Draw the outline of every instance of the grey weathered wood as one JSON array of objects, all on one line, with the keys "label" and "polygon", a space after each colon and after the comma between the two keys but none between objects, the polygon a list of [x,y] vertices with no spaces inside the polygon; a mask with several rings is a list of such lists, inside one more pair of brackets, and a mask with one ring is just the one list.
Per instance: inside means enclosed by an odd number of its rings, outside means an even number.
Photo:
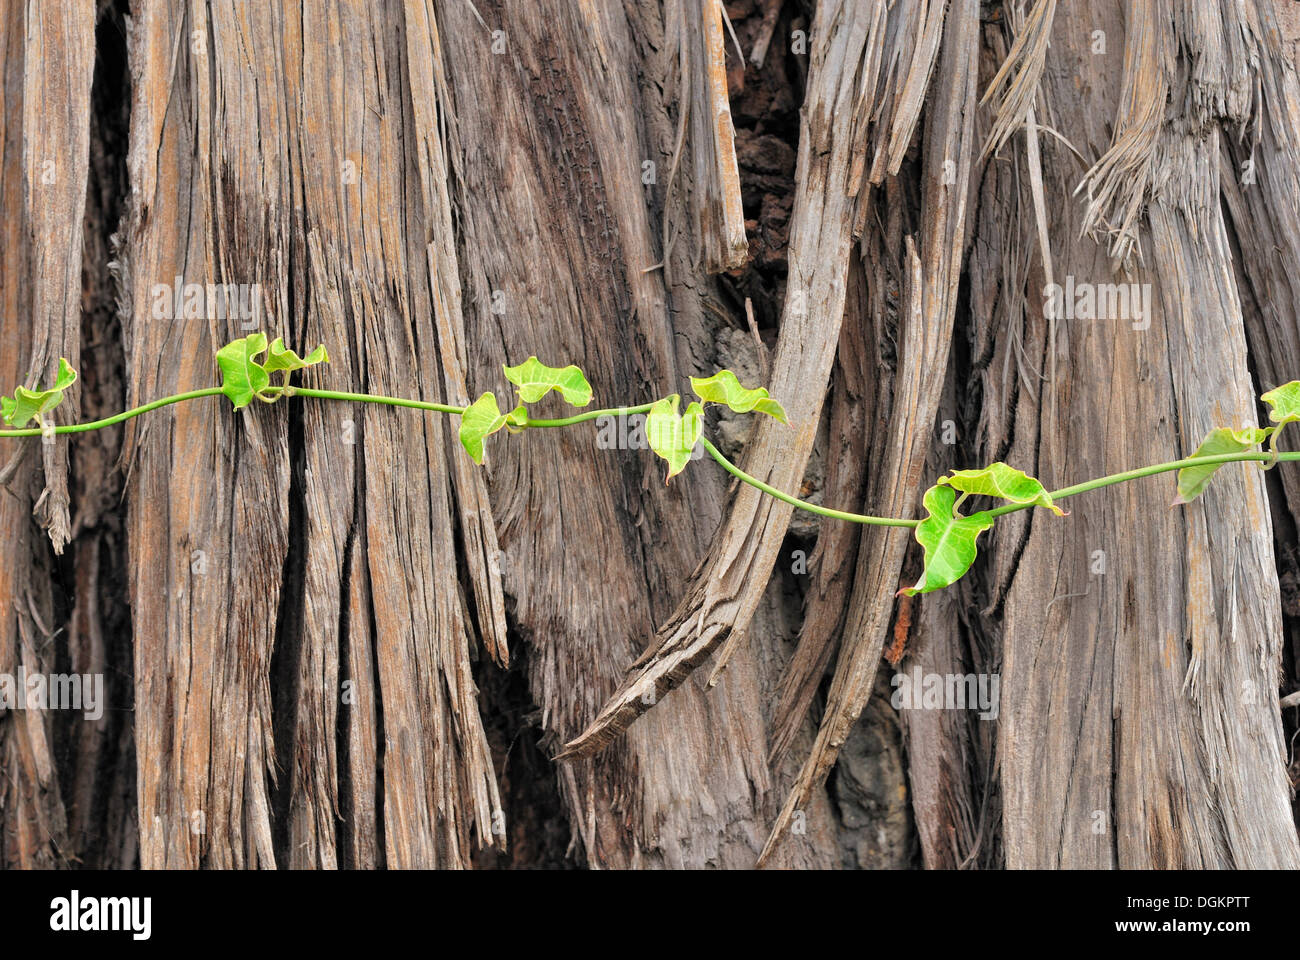
[{"label": "grey weathered wood", "polygon": [[[715,215],[708,191],[695,181],[697,143],[686,134],[678,173],[668,181],[684,107],[662,81],[676,75],[675,4],[543,8],[523,2],[477,5],[485,25],[463,4],[438,7],[461,155],[454,158],[473,391],[507,388],[499,368],[537,353],[544,362],[577,361],[593,382],[597,405],[649,400],[712,368],[714,345],[706,310],[718,296],[699,255],[702,225]],[[570,739],[592,720],[704,554],[725,495],[725,477],[704,468],[665,485],[661,466],[648,451],[599,448],[597,430],[532,431],[490,449],[487,466],[503,552],[506,589],[527,650],[529,683],[549,744]],[[710,692],[689,684],[663,702],[644,726],[605,756],[561,767],[560,783],[575,841],[593,867],[750,866],[780,790],[767,761],[765,715],[781,659],[776,641],[738,662],[731,678]],[[790,853],[790,864],[830,864],[834,845],[821,810],[808,844]],[[640,179],[645,160],[655,162],[659,181],[647,188]],[[492,30],[504,30],[504,53],[491,54]],[[665,252],[663,236],[678,238]]]},{"label": "grey weathered wood", "polygon": [[[785,399],[792,429],[776,422],[761,422],[746,453],[745,468],[752,474],[783,490],[797,487],[810,454],[844,308],[849,253],[855,219],[864,216],[868,188],[859,193],[868,159],[911,135],[906,123],[913,99],[921,97],[912,82],[889,90],[884,109],[870,95],[871,86],[858,84],[859,70],[868,64],[867,79],[895,66],[883,53],[886,35],[907,37],[898,43],[911,47],[911,34],[889,33],[885,4],[848,5],[824,4],[817,10],[807,93],[801,130],[795,206],[790,235],[790,275],[778,349],[773,362],[772,393]],[[590,726],[566,746],[566,756],[588,756],[606,746],[654,702],[679,684],[721,645],[723,663],[742,640],[764,591],[792,509],[746,486],[736,492],[724,527],[716,534],[708,559],[690,580],[680,605],[660,628],[654,643]],[[906,62],[919,77],[929,73],[922,63],[929,54],[924,49]],[[871,128],[872,139],[864,144],[861,131]],[[916,8],[908,8],[899,18],[912,17]]]},{"label": "grey weathered wood", "polygon": [[[1297,854],[1275,697],[1280,624],[1271,532],[1262,477],[1257,470],[1232,469],[1196,504],[1170,512],[1170,484],[1154,482],[1096,492],[1073,503],[1069,526],[1029,516],[996,537],[992,602],[1003,609],[1003,702],[999,746],[1007,865],[1161,867],[1296,866]],[[1099,168],[1092,210],[1126,233],[1101,237],[1121,257],[1141,244],[1146,267],[1131,260],[1119,271],[1080,231],[1076,206],[1054,204],[1050,232],[1056,272],[1099,284],[1130,279],[1153,284],[1153,318],[1147,331],[1121,321],[1058,321],[1053,356],[1036,294],[1042,274],[1030,276],[1026,312],[1022,335],[1035,367],[1056,372],[1034,400],[990,370],[984,387],[993,406],[1017,405],[1015,420],[987,438],[987,449],[1018,451],[1049,486],[1190,453],[1210,426],[1254,422],[1254,406],[1240,306],[1219,205],[1219,139],[1250,110],[1248,45],[1261,39],[1237,19],[1254,17],[1253,6],[1224,5],[1207,19],[1188,8],[1176,26],[1188,55],[1170,58],[1174,35],[1157,4],[1128,6],[1126,20],[1103,21],[1065,6],[1058,11],[1050,55],[1076,63],[1099,99],[1120,104],[1113,140],[1093,104],[1080,102],[1074,80],[1047,70],[1044,82],[1045,121],[1066,132],[1085,157],[1112,152]],[[1122,60],[1086,54],[1091,29],[1126,38]],[[1062,165],[1046,165],[1048,202],[1074,188]],[[1188,92],[1175,100],[1175,122],[1162,122],[1169,85]],[[1106,575],[1094,575],[1098,552],[1104,556]]]}]

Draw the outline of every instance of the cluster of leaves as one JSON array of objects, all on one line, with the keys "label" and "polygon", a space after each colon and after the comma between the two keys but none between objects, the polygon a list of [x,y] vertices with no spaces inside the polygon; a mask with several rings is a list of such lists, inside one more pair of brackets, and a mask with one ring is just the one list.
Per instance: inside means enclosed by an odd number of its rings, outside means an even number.
[{"label": "cluster of leaves", "polygon": [[941,478],[923,494],[923,505],[928,514],[915,529],[915,538],[924,550],[924,570],[917,583],[898,592],[907,595],[930,592],[950,585],[963,576],[973,563],[977,554],[976,542],[979,534],[993,526],[995,518],[986,510],[963,516],[958,509],[967,496],[978,495],[1001,499],[1011,504],[1041,506],[1060,516],[1065,515],[1038,480],[1000,461],[979,470],[959,470]]},{"label": "cluster of leaves", "polygon": [[[988,510],[963,516],[958,509],[967,495],[993,496],[1010,504],[1041,506],[1063,515],[1039,481],[1000,462],[980,470],[954,471],[951,476],[941,478],[922,497],[927,516],[915,529],[915,537],[924,550],[924,570],[918,583],[899,592],[908,595],[930,592],[951,585],[968,571],[977,556],[977,537],[994,524],[995,518]],[[1276,452],[1277,433],[1288,423],[1300,420],[1300,381],[1293,381],[1261,395],[1261,400],[1271,407],[1270,418],[1276,426],[1212,429],[1191,456],[1195,458],[1253,452],[1266,440],[1270,440],[1270,452]],[[1221,464],[1203,464],[1178,470],[1175,506],[1189,503],[1201,494]]]},{"label": "cluster of leaves", "polygon": [[[330,360],[325,347],[321,344],[305,358],[301,358],[293,351],[285,347],[282,338],[277,337],[269,346],[265,333],[256,333],[233,341],[217,351],[216,358],[222,377],[221,389],[237,410],[247,406],[255,397],[269,403],[290,392],[289,377],[295,371]],[[271,388],[271,376],[277,372],[283,372],[283,383],[275,388]],[[265,359],[258,359],[264,353],[268,354]]]},{"label": "cluster of leaves", "polygon": [[[1260,400],[1270,406],[1270,419],[1277,425],[1268,427],[1217,428],[1210,431],[1192,456],[1197,457],[1243,453],[1254,450],[1267,439],[1270,451],[1275,453],[1278,434],[1289,422],[1300,421],[1300,381],[1293,381],[1260,395]],[[1178,474],[1178,495],[1173,505],[1187,504],[1193,500],[1204,490],[1210,479],[1222,464],[1211,464],[1181,469]]]},{"label": "cluster of leaves", "polygon": [[54,386],[34,390],[23,387],[17,388],[13,397],[0,397],[0,418],[6,424],[20,429],[25,427],[34,419],[44,428],[46,414],[52,412],[63,401],[64,392],[77,380],[77,373],[65,358],[61,358]]},{"label": "cluster of leaves", "polygon": [[485,392],[462,413],[459,437],[462,445],[474,462],[482,464],[485,439],[504,427],[515,433],[524,428],[529,420],[525,404],[537,403],[552,390],[558,392],[565,401],[574,407],[584,407],[592,401],[593,391],[581,369],[574,365],[554,369],[541,363],[531,355],[525,362],[514,367],[502,366],[508,381],[516,386],[520,402],[508,413],[501,412],[494,392]]},{"label": "cluster of leaves", "polygon": [[704,408],[710,403],[723,405],[738,413],[758,412],[771,416],[783,423],[789,423],[785,411],[781,404],[770,397],[766,388],[745,389],[732,371],[724,369],[707,378],[690,378],[692,389],[700,399],[689,403],[684,413],[679,415],[680,395],[673,394],[656,402],[646,417],[646,437],[652,450],[668,463],[666,482],[682,471],[690,460],[702,432]]},{"label": "cluster of leaves", "polygon": [[[782,405],[771,398],[765,388],[745,389],[731,370],[723,370],[707,378],[691,378],[692,388],[700,399],[689,404],[684,413],[679,413],[681,395],[673,394],[654,403],[647,414],[645,431],[648,443],[653,451],[668,463],[668,479],[681,472],[690,459],[701,435],[704,408],[709,402],[724,405],[737,412],[760,412],[788,422]],[[592,400],[592,389],[581,369],[573,365],[557,368],[544,365],[534,356],[518,366],[503,366],[506,379],[516,386],[520,403],[504,414],[493,392],[486,392],[467,408],[462,416],[459,436],[463,447],[476,463],[482,463],[485,439],[503,428],[515,433],[529,425],[527,405],[536,403],[552,391],[558,392],[566,402],[575,407],[584,407]]]}]

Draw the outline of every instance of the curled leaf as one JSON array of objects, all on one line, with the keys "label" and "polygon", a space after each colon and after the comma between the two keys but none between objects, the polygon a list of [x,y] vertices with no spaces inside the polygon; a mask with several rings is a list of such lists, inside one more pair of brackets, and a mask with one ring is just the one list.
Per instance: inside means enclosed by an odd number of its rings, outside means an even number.
[{"label": "curled leaf", "polygon": [[232,402],[235,409],[239,409],[249,404],[256,395],[269,386],[270,376],[265,368],[256,358],[267,349],[267,339],[265,333],[255,333],[233,341],[217,351],[216,357],[222,376],[221,390]]},{"label": "curled leaf", "polygon": [[924,569],[921,577],[914,586],[904,588],[898,592],[909,596],[934,591],[950,585],[963,576],[973,563],[977,554],[976,541],[979,534],[993,525],[994,519],[985,511],[966,517],[956,515],[953,510],[957,492],[950,486],[937,484],[924,492],[923,503],[929,515],[915,527],[915,538],[924,550]]},{"label": "curled leaf", "polygon": [[48,388],[33,390],[23,387],[17,388],[13,397],[0,397],[0,415],[6,423],[19,428],[26,427],[31,420],[55,409],[62,402],[64,391],[75,383],[78,375],[66,359],[61,358],[54,385]]},{"label": "curled leaf", "polygon": [[512,417],[516,417],[522,408],[517,408],[508,415],[501,413],[495,395],[491,392],[486,392],[467,408],[461,417],[459,437],[463,447],[473,460],[480,465],[483,461],[485,438],[505,427]]},{"label": "curled leaf", "polygon": [[[1249,427],[1240,429],[1218,428],[1210,431],[1192,456],[1198,457],[1245,452],[1262,442],[1277,431],[1279,427]],[[1179,469],[1177,477],[1178,496],[1172,505],[1176,506],[1191,502],[1203,491],[1211,478],[1222,464],[1210,464]]]},{"label": "curled leaf", "polygon": [[506,426],[509,433],[514,434],[520,433],[526,428],[528,421],[528,416],[526,408],[523,404],[518,404],[510,413],[506,414]]},{"label": "curled leaf", "polygon": [[552,368],[540,363],[534,355],[516,367],[502,366],[507,380],[517,386],[520,399],[526,403],[536,403],[551,390],[557,390],[569,404],[580,407],[588,404],[592,398],[592,389],[580,368],[572,364],[563,368]]},{"label": "curled leaf", "polygon": [[298,370],[324,362],[330,362],[325,346],[321,344],[304,359],[299,357],[294,351],[285,347],[282,338],[277,337],[270,345],[267,358],[263,365],[264,369],[269,373],[279,370],[290,372]]},{"label": "curled leaf", "polygon": [[1300,420],[1300,381],[1291,381],[1261,395],[1260,399],[1271,406],[1270,420],[1279,424],[1279,428],[1289,422]]},{"label": "curled leaf", "polygon": [[699,402],[692,402],[681,416],[677,412],[681,396],[674,394],[654,403],[647,416],[645,427],[647,441],[653,451],[668,462],[666,482],[685,468],[699,439],[702,428],[702,408]]},{"label": "curled leaf", "polygon": [[785,411],[780,403],[770,398],[766,388],[745,389],[740,383],[736,375],[727,368],[707,378],[690,378],[692,389],[705,403],[725,404],[732,410],[739,413],[756,412],[768,414],[783,423],[788,423]]},{"label": "curled leaf", "polygon": [[937,484],[945,484],[963,493],[996,497],[1018,504],[1035,504],[1051,510],[1060,517],[1066,513],[1052,502],[1052,498],[1038,480],[1000,461],[982,469],[953,471],[950,475],[938,479]]}]

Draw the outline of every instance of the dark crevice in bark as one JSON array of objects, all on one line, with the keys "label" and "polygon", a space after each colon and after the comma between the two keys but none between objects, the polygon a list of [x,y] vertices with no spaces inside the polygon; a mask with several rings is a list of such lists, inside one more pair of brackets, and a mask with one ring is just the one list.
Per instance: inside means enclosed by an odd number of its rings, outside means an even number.
[{"label": "dark crevice in bark", "polygon": [[474,864],[476,868],[572,868],[577,865],[568,854],[571,833],[559,787],[558,768],[542,744],[544,733],[539,706],[533,701],[528,685],[530,648],[516,630],[512,611],[508,611],[510,624],[509,639],[511,662],[508,670],[486,669],[479,678],[479,702],[499,784],[507,834],[506,853],[488,848],[476,850]]},{"label": "dark crevice in bark", "polygon": [[[138,866],[134,755],[132,617],[128,601],[127,571],[121,561],[127,554],[122,503],[123,477],[116,463],[122,446],[119,430],[82,435],[70,451],[70,493],[74,537],[70,550],[55,558],[46,537],[35,542],[50,553],[56,624],[65,625],[56,644],[53,671],[103,677],[101,717],[92,721],[80,709],[54,712],[54,747],[69,830],[65,865],[87,868],[128,868]],[[81,352],[79,394],[82,418],[96,418],[125,408],[124,359],[116,280],[116,234],[126,201],[130,87],[125,38],[126,0],[107,0],[97,8],[95,63],[91,89],[90,142],[86,205],[83,224]]]},{"label": "dark crevice in bark", "polygon": [[762,66],[758,67],[749,58],[763,29],[764,8],[771,5],[753,0],[742,0],[727,5],[727,12],[746,58],[743,68],[737,62],[734,42],[727,36],[727,76],[750,257],[744,267],[718,276],[719,286],[733,298],[729,311],[741,328],[745,328],[745,298],[752,300],[756,324],[769,344],[774,341],[785,299],[789,219],[793,208],[795,165],[799,135],[799,112],[804,96],[799,57],[790,51],[791,21],[800,16],[798,4],[782,4]]},{"label": "dark crevice in bark", "polygon": [[[371,672],[373,680],[375,748],[375,848],[379,865],[385,865],[387,858],[386,831],[386,742],[385,717],[381,667],[379,659],[379,631],[369,582],[365,593],[368,599],[366,610]],[[364,514],[367,508],[367,488],[364,464],[358,461],[356,477],[356,523],[364,530],[365,519]],[[364,566],[359,575],[369,578],[369,568]],[[363,538],[361,556],[365,557],[368,551]],[[364,449],[364,435],[358,438],[358,444]],[[367,376],[365,391],[370,389]],[[358,431],[364,431],[364,427],[359,424]]]},{"label": "dark crevice in bark", "polygon": [[[348,733],[352,724],[352,711],[355,700],[355,692],[353,696],[341,698],[335,734],[338,763],[338,793],[337,854],[340,867],[355,867],[358,860],[356,818],[357,813],[352,802],[352,791],[345,786],[351,783],[353,761]],[[351,682],[353,691],[356,685],[350,653],[351,631],[350,604],[348,594],[352,580],[357,538],[357,519],[355,515],[345,541],[340,583],[341,597],[339,617],[339,676],[341,684]]]},{"label": "dark crevice in bark", "polygon": [[276,778],[272,791],[273,829],[277,866],[287,866],[290,861],[290,805],[294,791],[299,789],[296,767],[298,710],[302,650],[307,546],[305,506],[305,434],[301,403],[289,403],[288,408],[288,433],[291,468],[288,498],[288,547],[284,561],[280,601],[270,665],[270,696],[275,753]]}]

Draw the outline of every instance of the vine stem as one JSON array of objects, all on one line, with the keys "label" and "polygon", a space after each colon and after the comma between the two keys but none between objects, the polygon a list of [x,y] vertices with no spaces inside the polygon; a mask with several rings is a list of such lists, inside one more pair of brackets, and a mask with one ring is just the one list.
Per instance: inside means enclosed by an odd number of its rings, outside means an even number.
[{"label": "vine stem", "polygon": [[[378,395],[350,393],[299,387],[292,387],[288,389],[289,396],[300,396],[342,401],[361,402],[412,408],[458,415],[463,414],[467,408],[416,400]],[[271,388],[283,392],[285,388]]]},{"label": "vine stem", "polygon": [[[100,420],[77,424],[58,426],[53,430],[54,434],[66,434],[86,432],[100,429],[117,424],[168,405],[199,398],[222,395],[222,389],[215,387],[197,390],[166,397]],[[40,427],[7,430],[0,430],[0,437],[30,437],[43,435]]]},{"label": "vine stem", "polygon": [[[1232,453],[1188,458],[1138,468],[1078,483],[1048,493],[1054,502],[1104,487],[1190,467],[1254,461],[1269,463],[1300,460],[1300,452],[1273,452]],[[708,438],[701,435],[699,442],[715,461],[737,479],[783,502],[816,515],[868,525],[915,528],[919,520],[875,516],[837,510],[810,503],[779,490],[743,471],[723,455]],[[265,395],[310,397],[320,399],[378,404],[460,415],[468,408],[403,398],[298,387],[277,386],[261,391]],[[189,400],[223,395],[221,387],[211,387],[169,396],[100,420],[54,427],[54,434],[73,434],[106,428],[160,408]],[[568,426],[605,417],[620,417],[649,412],[654,404],[643,404],[637,406],[606,408],[558,419],[528,419],[524,427],[551,428]],[[0,430],[0,438],[39,437],[45,432],[39,427]],[[987,511],[988,516],[995,517],[1030,508],[1035,504],[1009,504]]]},{"label": "vine stem", "polygon": [[592,411],[566,418],[558,419],[535,419],[529,418],[524,426],[550,428],[567,426],[596,419],[607,416],[620,417],[649,412],[655,404],[651,403],[637,406],[612,408]]},{"label": "vine stem", "polygon": [[711,456],[729,473],[746,483],[775,498],[803,510],[823,516],[864,524],[872,525],[914,528],[918,521],[912,520],[871,516],[836,510],[809,503],[777,489],[743,471],[732,463],[705,437],[701,435],[700,442]]},{"label": "vine stem", "polygon": [[[1247,461],[1300,461],[1300,452],[1285,452],[1278,454],[1258,452],[1193,457],[1139,468],[1087,481],[1050,492],[1049,496],[1055,501],[1116,484],[1189,467]],[[776,489],[743,471],[723,456],[707,438],[701,437],[700,442],[715,460],[734,476],[746,483],[780,500],[812,513],[863,524],[915,528],[920,521],[866,515],[834,510],[806,502]],[[1010,504],[987,511],[988,516],[995,517],[1030,508],[1034,503]]]}]

